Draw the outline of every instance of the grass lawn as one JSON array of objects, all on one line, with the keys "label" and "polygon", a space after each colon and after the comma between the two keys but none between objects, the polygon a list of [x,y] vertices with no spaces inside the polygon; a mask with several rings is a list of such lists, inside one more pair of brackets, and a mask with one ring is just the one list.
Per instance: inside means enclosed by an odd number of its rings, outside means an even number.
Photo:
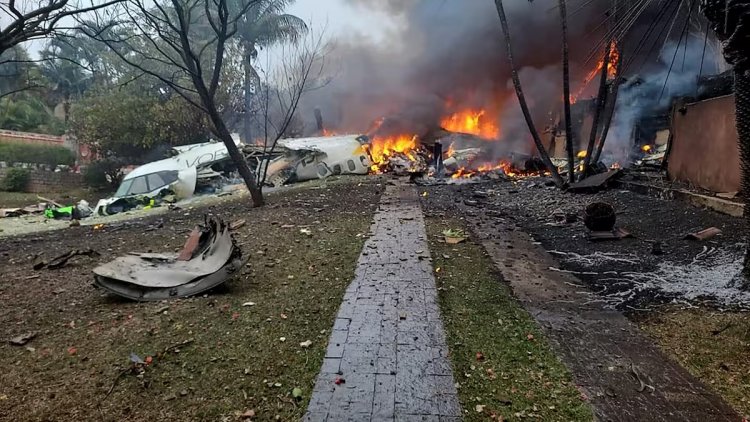
[{"label": "grass lawn", "polygon": [[517,302],[481,246],[469,241],[456,245],[449,245],[441,241],[443,229],[466,229],[463,223],[455,219],[443,219],[431,217],[427,219],[427,229],[439,293],[439,300],[460,400],[463,407],[465,420],[471,421],[532,419],[546,421],[589,421],[593,419],[592,411],[574,384],[568,371],[553,353],[532,318]]},{"label": "grass lawn", "polygon": [[750,419],[750,314],[746,312],[720,312],[699,308],[697,309],[672,309],[650,315],[639,321],[641,328],[655,338],[665,353],[671,356],[697,377],[721,395],[746,419]]},{"label": "grass lawn", "polygon": [[[270,195],[266,208],[250,209],[245,201],[210,209],[186,210],[129,223],[124,229],[80,227],[8,240],[0,246],[0,362],[0,421],[58,420],[71,421],[156,421],[237,420],[242,413],[255,413],[254,420],[298,420],[303,414],[322,361],[335,315],[352,275],[382,189],[375,179],[356,179]],[[202,220],[203,212],[213,212],[230,221],[245,219],[248,223],[234,234],[244,251],[252,257],[242,274],[215,291],[197,298],[155,303],[133,303],[103,295],[91,286],[91,270],[97,262],[84,258],[59,270],[31,271],[30,260],[33,255],[89,246],[103,253],[100,262],[131,251],[169,251],[179,247],[194,224]],[[11,346],[4,340],[28,331],[39,334],[25,346]],[[129,371],[131,353],[152,361],[140,374]],[[164,219],[164,227],[150,232],[145,229],[157,219]],[[295,387],[303,392],[300,400],[291,396]],[[313,344],[306,349],[299,344],[309,340]],[[310,229],[311,234],[300,233],[302,227]]]}]

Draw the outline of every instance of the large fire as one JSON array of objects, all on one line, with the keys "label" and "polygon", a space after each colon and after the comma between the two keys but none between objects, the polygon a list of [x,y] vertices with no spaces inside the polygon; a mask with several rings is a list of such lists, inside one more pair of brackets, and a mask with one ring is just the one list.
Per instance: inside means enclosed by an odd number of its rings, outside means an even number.
[{"label": "large fire", "polygon": [[392,157],[397,154],[402,154],[411,161],[416,161],[416,154],[418,146],[417,136],[413,135],[400,135],[389,137],[375,137],[367,147],[372,163],[371,170],[376,173],[381,173],[385,168]]},{"label": "large fire", "polygon": [[[575,103],[587,88],[593,79],[594,80],[600,74],[604,66],[604,57],[603,53],[602,56],[598,61],[596,67],[589,72],[585,78],[579,90],[575,94],[571,95],[571,103]],[[615,41],[613,40],[610,46],[610,55],[609,62],[607,66],[607,75],[609,79],[614,79],[617,75],[617,66],[620,59],[620,53]]]},{"label": "large fire", "polygon": [[449,115],[441,120],[441,126],[448,131],[464,133],[473,135],[488,139],[498,139],[500,135],[500,129],[497,124],[493,122],[491,118],[486,118],[486,110],[473,110],[469,109]]}]

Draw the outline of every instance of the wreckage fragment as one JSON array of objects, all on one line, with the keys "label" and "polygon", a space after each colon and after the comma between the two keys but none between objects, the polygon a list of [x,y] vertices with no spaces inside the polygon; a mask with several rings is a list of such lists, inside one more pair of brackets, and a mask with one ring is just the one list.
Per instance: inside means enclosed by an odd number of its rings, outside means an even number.
[{"label": "wreckage fragment", "polygon": [[94,269],[95,285],[111,293],[134,300],[143,301],[155,301],[196,295],[224,283],[243,266],[247,259],[243,259],[242,253],[229,232],[229,226],[217,218],[206,219],[205,226],[199,227],[192,233],[180,254],[142,254],[136,253],[118,258]]},{"label": "wreckage fragment", "polygon": [[707,240],[716,236],[722,233],[720,229],[716,227],[711,227],[706,229],[699,231],[695,233],[691,233],[685,236],[685,240],[691,240],[702,241]]}]

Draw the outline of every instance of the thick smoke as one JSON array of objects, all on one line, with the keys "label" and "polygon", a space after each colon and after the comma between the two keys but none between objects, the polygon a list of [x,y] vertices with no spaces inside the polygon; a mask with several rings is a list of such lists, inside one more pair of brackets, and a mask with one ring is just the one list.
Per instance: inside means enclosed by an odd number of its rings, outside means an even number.
[{"label": "thick smoke", "polygon": [[[392,130],[420,135],[439,125],[440,118],[457,110],[468,108],[482,108],[487,110],[486,118],[494,119],[501,129],[501,142],[495,144],[499,155],[510,151],[531,152],[531,143],[510,83],[510,72],[497,11],[492,1],[436,0],[382,1],[349,0],[365,13],[374,8],[400,22],[400,29],[375,44],[368,38],[354,35],[347,40],[338,40],[328,61],[338,63],[333,81],[324,89],[313,92],[305,98],[303,111],[308,127],[314,127],[312,108],[321,108],[327,127],[340,131],[363,132],[377,119],[386,116]],[[512,31],[514,50],[527,97],[540,130],[550,123],[550,112],[559,109],[562,96],[561,46],[559,9],[551,8],[551,2],[506,1],[506,10]],[[570,18],[570,30],[574,77],[578,79],[591,64],[583,63],[590,50],[592,33],[604,12],[592,6]]]},{"label": "thick smoke", "polygon": [[698,95],[698,79],[701,73],[705,76],[708,69],[715,69],[717,65],[710,56],[703,57],[705,44],[703,37],[692,36],[680,43],[672,41],[666,43],[658,56],[658,62],[642,72],[628,77],[620,90],[615,113],[603,157],[608,162],[627,162],[632,149],[631,141],[633,128],[641,118],[668,114],[673,100],[679,97],[694,97]]},{"label": "thick smoke", "polygon": [[[387,118],[380,134],[424,134],[439,127],[441,118],[463,109],[483,109],[487,112],[484,118],[493,119],[500,129],[500,140],[484,147],[491,159],[502,158],[513,152],[532,153],[534,148],[512,87],[504,40],[494,2],[457,0],[389,0],[385,1],[347,0],[364,13],[378,12],[375,16],[389,16],[389,21],[398,23],[397,29],[377,42],[357,34],[338,40],[328,61],[338,63],[332,83],[304,98],[303,115],[307,128],[314,128],[312,108],[321,108],[327,128],[342,132],[363,133],[379,118]],[[639,51],[637,59],[649,65],[625,70],[627,82],[621,90],[604,158],[623,163],[627,160],[633,126],[640,117],[663,111],[675,97],[690,94],[695,88],[703,51],[703,37],[690,36],[688,44],[667,43],[655,61],[649,48],[639,49],[639,44],[664,44],[663,38],[643,39],[649,24],[660,15],[657,9],[646,11],[628,39],[620,47],[627,63],[631,58],[627,55]],[[561,22],[556,2],[528,1],[505,1],[517,65],[525,92],[537,129],[542,132],[562,110]],[[584,77],[595,65],[592,52],[607,25],[604,21],[608,2],[590,2],[583,9],[571,7],[569,22],[572,77],[572,91],[577,92]],[[595,95],[598,84],[596,78],[584,93],[583,98]],[[715,67],[704,62],[704,71]]]}]

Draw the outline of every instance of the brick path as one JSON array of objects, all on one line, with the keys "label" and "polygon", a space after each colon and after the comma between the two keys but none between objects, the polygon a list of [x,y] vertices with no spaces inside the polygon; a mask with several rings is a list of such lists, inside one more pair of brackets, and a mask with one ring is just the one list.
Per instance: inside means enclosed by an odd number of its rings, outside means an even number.
[{"label": "brick path", "polygon": [[[335,322],[324,362],[305,417],[307,421],[459,421],[461,413],[447,352],[447,348],[437,303],[437,294],[429,256],[423,217],[414,187],[388,185],[372,227],[372,236],[367,242],[359,259],[354,280],[347,290]],[[338,376],[345,382],[336,386],[334,381]]]}]

